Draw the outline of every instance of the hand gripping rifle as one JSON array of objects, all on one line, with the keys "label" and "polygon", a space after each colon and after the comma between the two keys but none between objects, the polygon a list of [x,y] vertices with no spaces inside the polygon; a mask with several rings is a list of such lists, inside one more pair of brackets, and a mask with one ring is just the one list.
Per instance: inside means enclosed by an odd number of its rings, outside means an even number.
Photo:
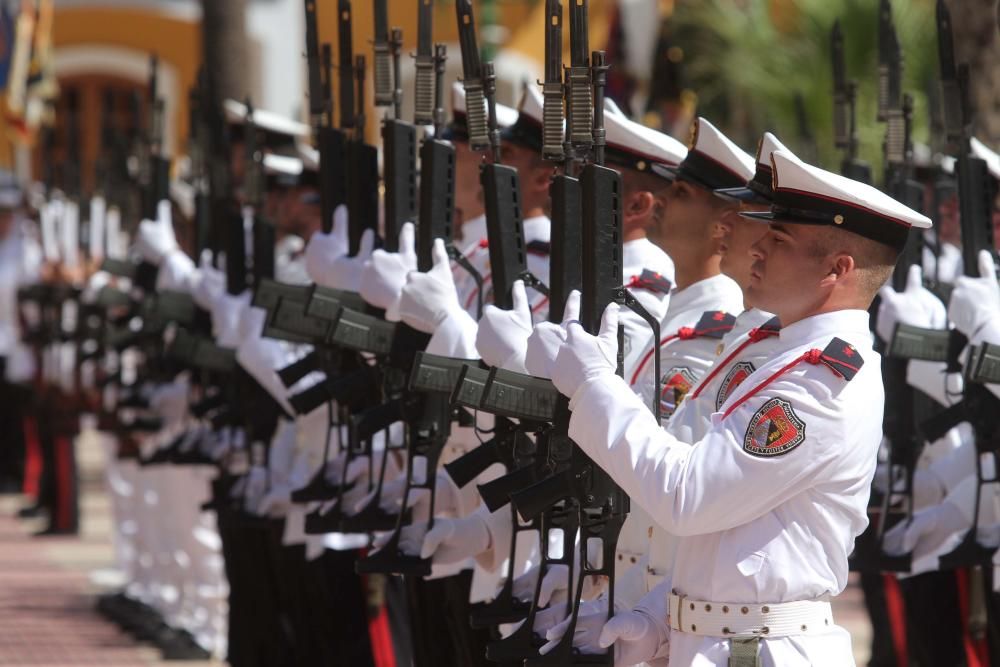
[{"label": "hand gripping rifle", "polygon": [[[554,447],[549,443],[551,477],[512,495],[511,499],[522,517],[535,517],[556,502],[563,501],[576,505],[580,529],[580,569],[575,578],[574,604],[568,629],[562,640],[550,653],[525,660],[525,666],[557,664],[613,664],[613,651],[597,655],[577,655],[572,645],[585,578],[589,576],[605,576],[609,582],[608,593],[609,616],[614,610],[614,561],[617,538],[628,512],[629,500],[622,490],[577,447]],[[582,209],[582,286],[581,321],[587,331],[597,334],[605,307],[612,302],[623,303],[641,315],[653,329],[653,341],[659,340],[659,323],[642,309],[622,285],[621,174],[603,165],[605,140],[603,123],[604,93],[607,69],[604,52],[594,52],[592,58],[594,101],[593,159],[581,173]],[[599,545],[600,556],[594,559],[590,548]],[[658,391],[654,396],[654,413],[658,416]]]},{"label": "hand gripping rifle", "polygon": [[[992,210],[996,187],[984,160],[973,156],[971,151],[972,123],[971,107],[968,96],[968,64],[955,65],[951,17],[943,0],[937,2],[938,43],[945,125],[949,150],[957,157],[956,172],[958,185],[964,273],[969,276],[978,276],[978,255],[981,250],[988,250],[995,255],[992,227]],[[940,568],[947,569],[989,562],[994,549],[984,547],[977,542],[977,534],[984,484],[998,481],[995,474],[987,475],[989,458],[995,469],[997,437],[1000,433],[996,397],[977,380],[984,359],[981,348],[971,356],[966,373],[971,381],[966,383],[962,399],[921,425],[927,441],[933,441],[962,421],[968,421],[974,429],[977,454],[977,487],[973,522],[963,541],[951,552],[940,557]],[[953,330],[948,353],[948,371],[953,372],[961,371],[960,354],[968,341],[959,333]]]},{"label": "hand gripping rifle", "polygon": [[[902,93],[903,62],[888,0],[880,0],[879,23],[878,118],[887,124],[883,147],[885,183],[884,190],[895,199],[916,210],[923,209],[923,186],[912,179],[912,144],[909,136],[912,119],[912,98]],[[883,423],[883,429],[891,443],[890,456],[890,488],[883,498],[878,521],[871,522],[879,544],[885,533],[896,522],[912,514],[912,480],[915,467],[922,445],[916,426],[916,394],[906,380],[908,359],[886,355],[882,360],[882,370],[886,386],[886,399]],[[895,290],[905,290],[909,269],[922,261],[922,238],[920,230],[912,229],[894,271],[892,281]],[[884,571],[909,571],[911,562],[910,555],[889,556],[879,549],[872,561],[865,549],[857,549],[854,556],[855,563],[861,567],[873,566]],[[870,547],[870,539],[861,542]]]},{"label": "hand gripping rifle", "polygon": [[866,183],[871,183],[871,170],[869,165],[857,159],[857,151],[858,147],[855,104],[856,100],[856,82],[847,80],[842,33],[839,21],[835,21],[831,34],[831,50],[834,86],[834,141],[837,148],[845,151],[845,155],[841,168],[841,173],[851,179]]}]

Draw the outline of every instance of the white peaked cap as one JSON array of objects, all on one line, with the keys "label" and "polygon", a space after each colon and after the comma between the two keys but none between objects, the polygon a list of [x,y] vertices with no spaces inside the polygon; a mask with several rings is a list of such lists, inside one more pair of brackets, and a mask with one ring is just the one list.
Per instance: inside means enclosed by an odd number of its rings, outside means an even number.
[{"label": "white peaked cap", "polygon": [[266,174],[282,177],[288,177],[297,178],[303,171],[303,162],[299,157],[281,155],[270,153],[266,153],[263,158],[263,165]]},{"label": "white peaked cap", "polygon": [[[456,80],[452,85],[452,106],[453,116],[457,122],[465,123],[464,117],[466,116],[466,94],[463,84]],[[514,124],[518,117],[518,111],[511,107],[496,102],[497,123],[500,128],[505,128]],[[463,116],[461,120],[457,118],[459,115]]]},{"label": "white peaked cap", "polygon": [[[311,130],[307,124],[291,119],[275,112],[253,108],[253,123],[263,131],[292,138],[308,138]],[[241,124],[246,122],[247,114],[247,105],[232,99],[226,99],[223,104],[227,122]]]},{"label": "white peaked cap", "polygon": [[[605,156],[608,163],[626,167],[642,172],[653,172],[654,165],[663,165],[675,167],[683,161],[687,154],[687,150],[683,144],[670,136],[629,119],[619,111],[605,114],[606,146]],[[673,174],[658,169],[655,173],[673,180]]]},{"label": "white peaked cap", "polygon": [[776,151],[781,151],[790,156],[795,156],[777,138],[772,132],[765,132],[758,144],[755,175],[744,187],[718,189],[714,192],[722,198],[760,204],[768,204],[773,200],[771,155]]},{"label": "white peaked cap", "polygon": [[970,146],[972,155],[985,161],[989,172],[994,179],[1000,180],[1000,156],[977,138],[973,137],[970,141]]},{"label": "white peaked cap", "polygon": [[929,218],[911,209],[874,187],[804,163],[794,156],[783,151],[774,151],[771,156],[774,182],[774,198],[771,213],[743,213],[748,217],[797,224],[835,225],[864,237],[901,249],[905,243],[911,227],[922,229],[930,228],[932,224]]},{"label": "white peaked cap", "polygon": [[672,170],[678,178],[711,190],[727,188],[743,187],[753,177],[755,170],[755,160],[703,117],[698,117],[693,125],[692,136],[687,155],[678,167]]}]

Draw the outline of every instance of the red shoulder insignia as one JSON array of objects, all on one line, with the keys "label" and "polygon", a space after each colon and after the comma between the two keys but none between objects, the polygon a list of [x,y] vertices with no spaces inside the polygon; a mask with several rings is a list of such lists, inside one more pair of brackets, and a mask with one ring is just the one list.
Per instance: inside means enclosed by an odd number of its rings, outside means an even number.
[{"label": "red shoulder insignia", "polygon": [[658,272],[647,269],[643,269],[641,275],[632,277],[628,286],[646,290],[652,292],[665,294],[669,294],[673,286],[670,280]]},{"label": "red shoulder insignia", "polygon": [[693,333],[693,337],[704,337],[720,339],[734,327],[736,319],[734,315],[721,311],[705,311],[694,328]]},{"label": "red shoulder insignia", "polygon": [[821,354],[820,361],[830,368],[833,372],[847,381],[852,380],[865,363],[862,356],[854,346],[839,338],[834,337]]},{"label": "red shoulder insignia", "polygon": [[781,328],[781,324],[779,319],[776,315],[759,327],[760,330],[775,333],[780,332]]},{"label": "red shoulder insignia", "polygon": [[800,445],[805,439],[806,424],[794,411],[790,403],[779,398],[771,398],[752,417],[747,428],[743,445],[744,451],[753,456],[768,458],[783,455]]}]

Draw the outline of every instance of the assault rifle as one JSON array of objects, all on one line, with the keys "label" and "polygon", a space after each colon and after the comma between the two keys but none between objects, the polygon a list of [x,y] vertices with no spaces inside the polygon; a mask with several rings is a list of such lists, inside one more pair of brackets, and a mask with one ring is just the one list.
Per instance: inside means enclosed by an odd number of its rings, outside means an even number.
[{"label": "assault rifle", "polygon": [[[959,196],[964,275],[978,276],[978,255],[981,250],[988,250],[996,256],[992,228],[992,211],[996,188],[985,161],[973,156],[971,146],[973,120],[968,93],[968,64],[955,65],[951,17],[944,0],[938,0],[936,11],[944,120],[949,151],[956,156],[956,172]],[[977,489],[972,526],[961,543],[951,552],[940,557],[940,568],[947,569],[989,562],[995,549],[982,547],[977,540],[977,530],[981,508],[983,484],[996,480],[995,476],[985,474],[986,459],[996,459],[995,441],[1000,429],[996,397],[979,382],[968,382],[965,387],[962,400],[922,424],[926,440],[933,441],[962,421],[968,421],[974,429],[977,453]],[[953,330],[947,363],[949,372],[959,372],[962,367],[959,358],[968,341],[959,333]]]},{"label": "assault rifle", "polygon": [[[887,124],[883,145],[885,192],[918,212],[923,209],[923,186],[913,178],[911,130],[912,118],[912,97],[902,93],[903,61],[895,29],[889,0],[880,0],[879,17],[878,118]],[[912,514],[912,484],[915,467],[923,444],[917,431],[915,406],[918,398],[906,379],[908,360],[886,355],[881,362],[887,390],[883,422],[883,429],[890,442],[890,488],[883,497],[881,510],[875,530],[879,540],[892,525]],[[904,249],[896,264],[892,279],[894,290],[905,290],[909,268],[921,262],[923,245],[920,230],[912,229]],[[881,553],[875,562],[867,562],[871,554],[860,548],[854,555],[855,562],[862,567],[873,565],[882,570],[909,571],[911,563],[910,555],[892,556]]]},{"label": "assault rifle", "polygon": [[843,37],[839,20],[834,23],[831,33],[831,51],[834,87],[834,141],[837,148],[845,151],[845,155],[841,168],[841,173],[848,178],[866,183],[871,183],[871,169],[869,165],[859,160],[857,156],[858,147],[856,117],[856,82],[847,80],[844,54]]}]

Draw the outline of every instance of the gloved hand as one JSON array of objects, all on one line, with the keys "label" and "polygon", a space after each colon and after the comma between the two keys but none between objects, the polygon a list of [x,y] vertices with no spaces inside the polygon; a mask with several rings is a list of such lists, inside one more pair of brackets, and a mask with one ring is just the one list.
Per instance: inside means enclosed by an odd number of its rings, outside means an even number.
[{"label": "gloved hand", "polygon": [[922,270],[919,265],[910,266],[904,291],[898,292],[889,285],[883,286],[879,292],[881,299],[876,325],[876,332],[885,343],[889,343],[898,324],[905,324],[924,328],[943,329],[948,325],[944,304],[931,292],[922,286]]},{"label": "gloved hand", "polygon": [[537,377],[551,378],[552,371],[559,349],[566,340],[566,328],[570,322],[579,319],[581,293],[574,289],[568,297],[565,307],[562,325],[548,322],[542,322],[536,325],[528,339],[527,349],[525,357],[525,364],[527,372]]},{"label": "gloved hand", "polygon": [[602,650],[614,645],[614,665],[619,666],[628,666],[646,663],[666,655],[669,631],[664,619],[657,619],[640,607],[635,609],[623,611],[616,614],[605,624],[598,637],[598,645]]},{"label": "gloved hand", "polygon": [[169,253],[179,249],[172,223],[171,203],[167,200],[163,200],[158,203],[156,220],[144,220],[140,223],[136,241],[136,247],[143,259],[158,266]]},{"label": "gloved hand", "polygon": [[200,259],[199,266],[192,281],[192,298],[199,307],[210,311],[215,301],[221,297],[225,290],[226,284],[226,277],[224,272],[212,266],[210,251],[204,251]]},{"label": "gloved hand", "polygon": [[429,531],[426,523],[418,523],[404,527],[400,536],[400,549],[405,553],[431,559],[434,565],[451,565],[473,557],[489,549],[492,543],[492,539],[484,517],[477,512],[466,517],[455,519],[437,517]]},{"label": "gloved hand", "polygon": [[273,488],[266,493],[261,500],[258,507],[258,511],[261,515],[274,518],[278,518],[286,516],[292,507],[291,494],[288,489],[282,487],[280,488]]},{"label": "gloved hand", "polygon": [[443,239],[435,239],[432,254],[434,263],[431,270],[423,273],[413,272],[408,275],[407,282],[402,291],[399,304],[401,320],[413,328],[426,333],[433,333],[437,326],[452,314],[463,310],[460,304],[448,256]]},{"label": "gloved hand", "polygon": [[[542,580],[541,587],[538,594],[538,607],[543,608],[548,607],[551,602],[564,603],[567,598],[569,569],[566,565],[557,564],[547,568],[545,575]],[[512,585],[512,592],[514,597],[524,602],[529,602],[535,597],[536,582],[539,575],[540,565],[535,565],[526,572],[515,579]]]},{"label": "gloved hand", "polygon": [[914,472],[913,481],[913,498],[914,508],[918,510],[936,505],[942,502],[946,492],[946,489],[940,479],[930,471],[921,469]]},{"label": "gloved hand", "polygon": [[[569,570],[567,566],[562,564],[556,564],[547,568],[545,575],[542,582],[538,600],[539,607],[547,607],[551,604],[565,603],[568,598],[569,588],[568,574]],[[533,599],[535,592],[535,585],[540,567],[535,565],[522,575],[516,578],[513,583],[513,596],[527,603]],[[585,601],[595,597],[598,592],[603,589],[603,583],[589,576],[584,579],[582,597]],[[580,567],[576,558],[577,563],[576,567]]]},{"label": "gloved hand", "polygon": [[402,225],[399,235],[399,252],[393,253],[378,249],[374,251],[362,270],[360,284],[360,295],[369,304],[385,310],[387,321],[399,321],[399,300],[409,272],[417,270],[417,260],[414,241],[415,231],[413,223],[407,222]]},{"label": "gloved hand", "polygon": [[[453,513],[457,509],[459,496],[457,488],[445,471],[442,470],[435,475],[435,505],[434,510],[436,515]],[[398,512],[402,509],[403,497],[406,486],[406,475],[401,475],[383,484],[380,505],[385,512]],[[412,516],[419,518],[428,516],[430,499],[430,490],[422,488],[412,489],[407,500],[407,507],[412,509]]]},{"label": "gloved hand", "polygon": [[552,381],[562,394],[572,398],[580,387],[588,380],[605,375],[609,376],[615,374],[617,362],[619,305],[611,302],[604,312],[598,337],[588,334],[578,322],[570,323],[567,328],[567,341],[560,348],[552,372]]},{"label": "gloved hand", "polygon": [[972,527],[977,481],[974,476],[958,484],[941,504],[916,512],[908,522],[901,522],[885,534],[883,542],[885,552],[895,555],[913,552],[914,572],[928,570],[930,566],[920,566],[920,561],[927,563],[928,559],[935,560],[939,556],[952,550],[957,546]]},{"label": "gloved hand", "polygon": [[961,276],[957,279],[948,304],[948,317],[959,331],[970,338],[988,322],[1000,319],[1000,285],[997,281],[995,264],[989,251],[981,250],[978,259],[980,277]]},{"label": "gloved hand", "polygon": [[[324,475],[329,484],[340,485],[342,482],[349,485],[352,484],[362,477],[370,469],[371,459],[369,456],[355,456],[348,464],[346,452],[342,452],[325,464]],[[344,470],[345,464],[347,468],[346,477],[344,475]]]},{"label": "gloved hand", "polygon": [[486,305],[477,332],[476,347],[483,361],[489,365],[520,373],[527,373],[525,366],[525,358],[529,337],[532,331],[532,318],[524,283],[520,280],[516,280],[512,287],[513,309],[504,310],[492,305]]},{"label": "gloved hand", "polygon": [[[608,619],[607,598],[600,598],[596,600],[581,603],[576,625],[574,629],[573,647],[584,654],[596,654],[603,653],[605,649],[598,643],[603,628]],[[566,616],[562,621],[549,629],[545,634],[547,642],[539,650],[540,655],[544,655],[551,651],[560,643],[568,628],[572,617]]]},{"label": "gloved hand", "polygon": [[158,416],[162,418],[165,426],[171,426],[179,424],[184,418],[188,411],[189,384],[184,378],[160,385],[154,389],[149,401],[150,407]]},{"label": "gloved hand", "polygon": [[314,232],[307,244],[305,252],[305,262],[307,274],[313,282],[325,287],[337,288],[331,275],[331,268],[335,260],[347,254],[349,248],[347,230],[347,207],[340,204],[333,213],[333,228],[330,233],[326,233],[321,230]]},{"label": "gloved hand", "polygon": [[[212,328],[217,344],[222,347],[233,349],[239,345],[241,339],[240,330],[245,311],[250,307],[251,295],[249,291],[233,296],[223,291],[212,305],[211,310]],[[260,329],[256,334],[260,335]]]}]

